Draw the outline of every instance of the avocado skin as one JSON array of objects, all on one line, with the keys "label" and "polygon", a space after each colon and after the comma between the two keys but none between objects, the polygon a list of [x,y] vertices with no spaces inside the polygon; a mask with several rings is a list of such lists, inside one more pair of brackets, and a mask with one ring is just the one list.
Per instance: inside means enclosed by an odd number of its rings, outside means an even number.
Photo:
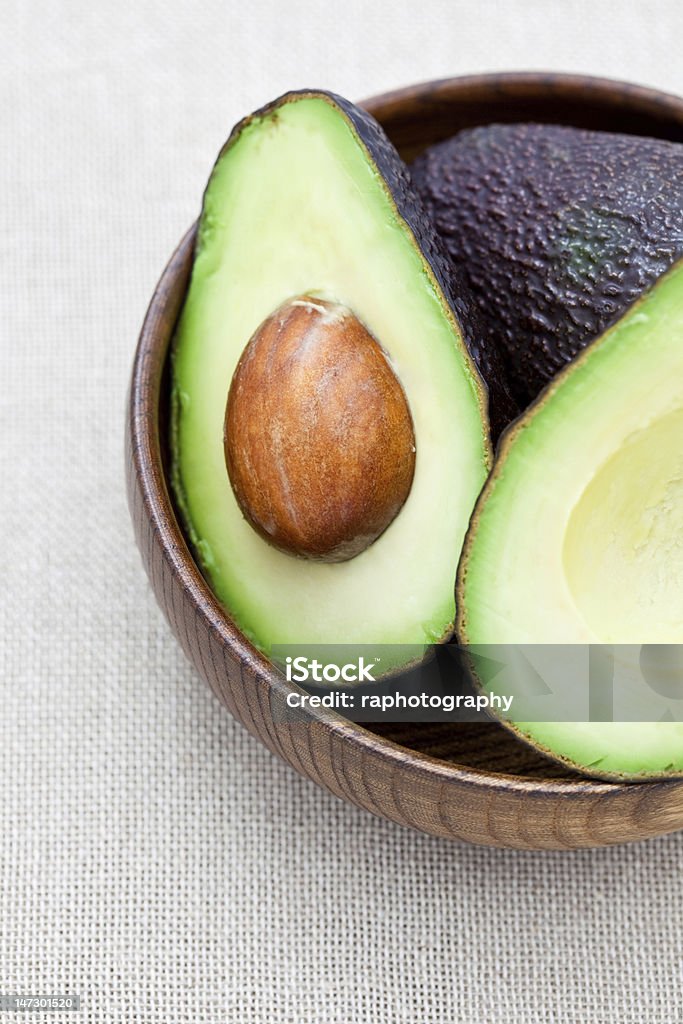
[{"label": "avocado skin", "polygon": [[512,394],[524,408],[568,361],[618,318],[683,252],[683,145],[660,140],[540,124],[506,124],[469,129],[423,153],[412,166],[412,178],[458,272],[464,293],[474,301],[483,345],[502,356]]},{"label": "avocado skin", "polygon": [[466,346],[480,375],[479,387],[488,393],[488,414],[491,436],[495,442],[503,428],[519,413],[519,407],[510,394],[502,360],[497,350],[486,343],[485,326],[473,297],[467,293],[465,279],[458,265],[452,261],[444,241],[436,229],[421,197],[416,190],[406,165],[378,122],[366,111],[333,92],[316,89],[303,89],[286,93],[253,113],[236,125],[220,153],[218,160],[250,122],[274,115],[281,106],[302,96],[321,96],[342,111],[375,164],[389,189],[400,217],[407,223],[431,269],[437,283],[452,310]]}]

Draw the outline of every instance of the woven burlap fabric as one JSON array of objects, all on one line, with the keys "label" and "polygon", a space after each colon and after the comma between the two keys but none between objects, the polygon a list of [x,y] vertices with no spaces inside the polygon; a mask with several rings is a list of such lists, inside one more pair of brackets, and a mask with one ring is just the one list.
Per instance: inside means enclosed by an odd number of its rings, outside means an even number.
[{"label": "woven burlap fabric", "polygon": [[610,74],[682,91],[683,9],[679,3],[518,0],[512,3],[395,2],[297,3],[61,2],[5,1],[2,13],[2,78],[0,390],[1,619],[0,992],[81,993],[84,1021],[285,1024],[558,1024],[668,1024],[683,1019],[683,835],[613,850],[567,854],[523,854],[443,843],[395,827],[333,799],[280,763],[229,718],[186,664],[152,599],[134,547],[125,505],[122,442],[124,394],[135,338],[156,278],[170,251],[194,216],[213,157],[236,118],[287,88],[321,84],[356,98],[415,80],[493,68],[553,67]]}]

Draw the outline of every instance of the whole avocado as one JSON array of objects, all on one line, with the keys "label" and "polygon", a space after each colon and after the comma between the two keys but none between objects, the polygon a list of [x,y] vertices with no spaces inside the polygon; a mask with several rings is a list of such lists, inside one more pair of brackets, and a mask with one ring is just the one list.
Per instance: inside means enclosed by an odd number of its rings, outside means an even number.
[{"label": "whole avocado", "polygon": [[502,358],[510,388],[519,404],[526,407],[565,364],[615,320],[683,254],[683,145],[674,142],[558,126],[531,124],[498,124],[466,130],[426,151],[411,165],[412,178],[449,252],[457,276],[474,307],[469,316],[478,322],[481,345]]}]

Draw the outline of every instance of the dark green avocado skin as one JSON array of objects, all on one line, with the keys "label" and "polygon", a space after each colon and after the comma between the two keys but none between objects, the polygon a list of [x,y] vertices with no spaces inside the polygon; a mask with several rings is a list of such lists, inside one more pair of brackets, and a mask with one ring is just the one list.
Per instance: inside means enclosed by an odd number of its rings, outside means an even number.
[{"label": "dark green avocado skin", "polygon": [[285,103],[302,95],[322,96],[342,111],[371,157],[387,185],[399,214],[411,230],[439,285],[454,313],[469,352],[488,391],[488,412],[492,437],[496,440],[504,426],[520,412],[509,392],[501,358],[497,350],[485,343],[485,326],[480,320],[477,305],[465,291],[465,284],[459,269],[451,260],[443,240],[436,230],[420,196],[416,191],[406,166],[379,123],[366,111],[334,93],[317,89],[305,89],[285,94],[249,116],[235,127],[222,152],[233,143],[244,127],[252,121],[271,116]]},{"label": "dark green avocado skin", "polygon": [[464,295],[470,295],[476,307],[480,344],[501,356],[512,393],[524,408],[566,363],[622,314],[683,252],[683,145],[655,139],[539,124],[506,124],[469,129],[423,153],[412,166],[412,178],[437,229],[445,243]]}]

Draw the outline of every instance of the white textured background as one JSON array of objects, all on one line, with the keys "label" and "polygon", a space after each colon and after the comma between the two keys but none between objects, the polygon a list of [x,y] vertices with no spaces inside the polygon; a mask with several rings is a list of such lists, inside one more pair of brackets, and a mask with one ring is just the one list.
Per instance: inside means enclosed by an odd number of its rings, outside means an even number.
[{"label": "white textured background", "polygon": [[1,77],[0,499],[2,587],[0,593],[0,992],[81,992],[87,1021],[270,1024],[672,1024],[683,1019],[683,834],[617,850],[571,854],[523,854],[449,845],[398,829],[338,802],[276,761],[225,714],[186,665],[155,606],[134,549],[123,497],[122,426],[126,380],[137,332],[152,288],[171,249],[194,216],[211,162],[235,120],[287,88],[322,85],[356,98],[417,80],[479,70],[546,68],[603,73],[683,92],[681,0],[478,0],[313,3],[309,0],[228,2],[2,0]]}]

